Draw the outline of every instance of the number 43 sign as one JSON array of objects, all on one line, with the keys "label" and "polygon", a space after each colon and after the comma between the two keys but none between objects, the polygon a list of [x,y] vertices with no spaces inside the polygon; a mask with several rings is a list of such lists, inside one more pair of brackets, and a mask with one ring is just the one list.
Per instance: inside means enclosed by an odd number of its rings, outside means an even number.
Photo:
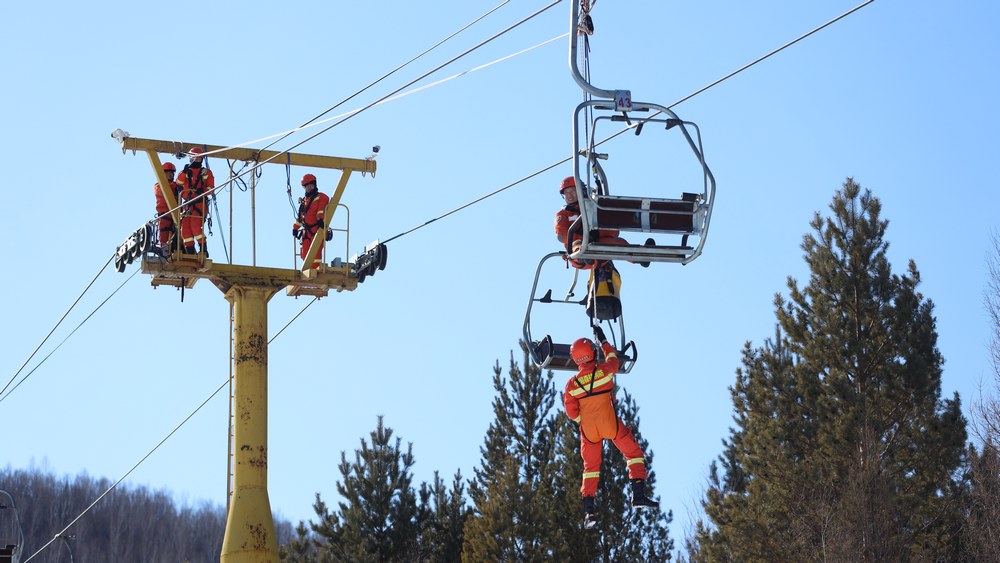
[{"label": "number 43 sign", "polygon": [[632,110],[631,92],[628,90],[615,90],[615,111],[621,111],[626,112]]}]

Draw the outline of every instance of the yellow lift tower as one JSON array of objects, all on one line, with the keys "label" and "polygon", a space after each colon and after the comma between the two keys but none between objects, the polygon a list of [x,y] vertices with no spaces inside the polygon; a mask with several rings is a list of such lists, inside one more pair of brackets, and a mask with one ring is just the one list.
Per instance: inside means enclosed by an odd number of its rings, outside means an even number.
[{"label": "yellow lift tower", "polygon": [[[354,290],[365,274],[385,267],[384,248],[362,255],[365,265],[353,264],[324,265],[316,269],[298,270],[219,263],[210,260],[202,254],[191,255],[175,252],[165,257],[146,254],[152,232],[148,228],[131,236],[131,260],[142,254],[142,271],[152,275],[152,284],[191,288],[198,279],[206,279],[220,289],[233,308],[233,344],[234,384],[231,442],[233,449],[232,487],[221,557],[223,563],[278,563],[278,547],[267,488],[267,345],[268,341],[267,302],[284,287],[288,295],[326,296],[330,290]],[[255,163],[265,163],[342,170],[341,177],[324,215],[329,225],[352,172],[375,173],[376,165],[374,159],[353,159],[133,138],[118,130],[114,135],[124,150],[146,152],[160,186],[168,186],[158,155],[185,153],[194,147],[204,148],[208,156]],[[178,203],[169,189],[163,189],[163,194],[172,212],[175,225],[180,225]],[[311,264],[320,249],[323,234],[318,233],[302,265]],[[376,253],[381,253],[381,268]]]}]

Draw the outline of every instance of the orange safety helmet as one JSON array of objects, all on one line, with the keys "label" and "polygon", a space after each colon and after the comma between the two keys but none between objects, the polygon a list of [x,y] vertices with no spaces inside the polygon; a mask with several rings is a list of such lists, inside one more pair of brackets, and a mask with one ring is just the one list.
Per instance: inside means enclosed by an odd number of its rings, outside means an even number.
[{"label": "orange safety helmet", "polygon": [[559,191],[560,195],[566,189],[570,187],[575,187],[575,178],[572,176],[564,178],[560,185]]},{"label": "orange safety helmet", "polygon": [[168,162],[166,162],[162,164],[162,170],[166,172],[168,171],[171,172],[175,172],[176,170],[176,166],[172,163]]},{"label": "orange safety helmet", "polygon": [[202,160],[202,156],[205,152],[204,148],[198,147],[193,147],[187,152],[190,156],[190,161],[193,162]]},{"label": "orange safety helmet", "polygon": [[570,348],[570,354],[575,363],[579,366],[594,361],[595,357],[595,347],[593,341],[587,338],[580,338],[573,342]]},{"label": "orange safety helmet", "polygon": [[307,173],[302,177],[301,184],[303,187],[311,183],[316,185],[316,178],[312,173]]}]

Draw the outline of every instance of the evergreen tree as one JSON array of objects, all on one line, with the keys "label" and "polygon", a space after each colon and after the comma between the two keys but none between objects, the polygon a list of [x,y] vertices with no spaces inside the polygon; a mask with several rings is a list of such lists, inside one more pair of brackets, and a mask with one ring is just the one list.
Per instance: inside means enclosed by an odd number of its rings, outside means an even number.
[{"label": "evergreen tree", "polygon": [[464,537],[464,526],[472,510],[466,505],[464,493],[465,487],[460,471],[455,474],[450,491],[435,471],[433,484],[422,483],[419,494],[420,500],[420,515],[418,519],[420,524],[420,551],[423,561],[438,563],[447,563],[460,561]]},{"label": "evergreen tree", "polygon": [[339,467],[343,480],[337,483],[338,492],[344,500],[339,503],[339,511],[333,515],[318,494],[313,507],[320,521],[312,526],[321,561],[352,562],[394,562],[419,560],[418,545],[417,503],[413,488],[411,471],[414,461],[411,443],[405,452],[400,448],[400,438],[393,439],[393,430],[383,425],[383,418],[379,415],[377,427],[370,435],[371,446],[365,439],[361,439],[361,448],[355,451],[355,462],[348,462],[344,452]]},{"label": "evergreen tree", "polygon": [[[583,528],[583,511],[580,490],[583,466],[580,454],[580,434],[578,425],[563,414],[560,418],[558,448],[559,481],[558,498],[568,521],[560,520],[560,526],[572,538],[573,544],[566,560],[611,562],[618,561],[666,561],[671,559],[674,545],[667,528],[672,521],[672,512],[663,513],[663,508],[636,510],[631,509],[628,471],[624,457],[610,442],[606,442],[602,454],[601,474],[596,500],[598,512],[598,526],[589,530]],[[619,417],[632,428],[635,438],[643,450],[649,471],[646,481],[649,492],[655,491],[655,473],[652,469],[654,454],[640,432],[638,407],[630,394],[622,389],[617,410]]]},{"label": "evergreen tree", "polygon": [[[629,505],[626,463],[618,450],[609,445],[605,449],[599,497],[602,522],[598,529],[584,530],[580,488],[582,472],[578,426],[564,414],[561,402],[561,389],[557,392],[551,371],[545,374],[531,364],[525,354],[523,370],[511,359],[508,379],[503,377],[499,364],[494,367],[494,384],[497,394],[493,404],[496,420],[490,425],[482,451],[483,459],[469,488],[475,512],[466,526],[462,561],[664,561],[669,559],[673,544],[668,535],[669,516],[659,511],[633,512]],[[618,414],[635,428],[637,422],[637,408],[626,393]],[[653,460],[648,446],[637,431],[636,438],[644,449],[649,463]],[[651,472],[647,482],[651,488],[656,484]]]},{"label": "evergreen tree", "polygon": [[824,219],[817,213],[802,245],[810,272],[809,283],[801,290],[794,279],[788,279],[789,303],[779,295],[774,298],[779,331],[759,349],[746,345],[732,392],[736,422],[719,462],[713,465],[704,507],[711,524],[700,521],[689,552],[693,561],[875,561],[950,560],[958,558],[960,521],[956,501],[956,472],[963,462],[966,431],[958,397],[940,398],[942,358],[937,348],[933,304],[915,290],[921,278],[912,260],[905,276],[893,275],[886,254],[885,228],[880,201],[849,178],[831,202],[832,217]]},{"label": "evergreen tree", "polygon": [[550,373],[545,375],[529,362],[525,353],[523,371],[510,356],[509,380],[503,377],[499,362],[494,367],[493,383],[497,393],[493,403],[495,419],[488,428],[482,452],[481,466],[477,469],[469,487],[474,513],[466,523],[462,560],[467,561],[535,561],[563,559],[558,555],[565,545],[555,544],[552,524],[554,479],[551,466],[553,455],[555,424],[552,408],[556,399]]}]

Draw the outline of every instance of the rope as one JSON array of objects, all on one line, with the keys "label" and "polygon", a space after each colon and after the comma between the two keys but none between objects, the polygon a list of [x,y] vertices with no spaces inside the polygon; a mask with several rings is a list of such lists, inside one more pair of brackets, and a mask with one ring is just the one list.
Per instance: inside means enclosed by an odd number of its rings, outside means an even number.
[{"label": "rope", "polygon": [[[430,52],[488,16],[506,4],[511,0],[505,0],[499,4],[474,20],[416,56],[383,75],[363,88],[359,90],[302,124],[300,128],[308,125],[372,87],[393,74],[419,59]],[[286,133],[280,138],[265,146],[262,150],[266,149],[286,138],[298,129]]]},{"label": "rope", "polygon": [[86,287],[77,299],[73,303],[47,335],[35,349],[28,358],[0,391],[0,395],[2,395],[39,350],[52,335],[73,309],[92,286],[112,261],[113,255],[100,269],[97,274]]}]

